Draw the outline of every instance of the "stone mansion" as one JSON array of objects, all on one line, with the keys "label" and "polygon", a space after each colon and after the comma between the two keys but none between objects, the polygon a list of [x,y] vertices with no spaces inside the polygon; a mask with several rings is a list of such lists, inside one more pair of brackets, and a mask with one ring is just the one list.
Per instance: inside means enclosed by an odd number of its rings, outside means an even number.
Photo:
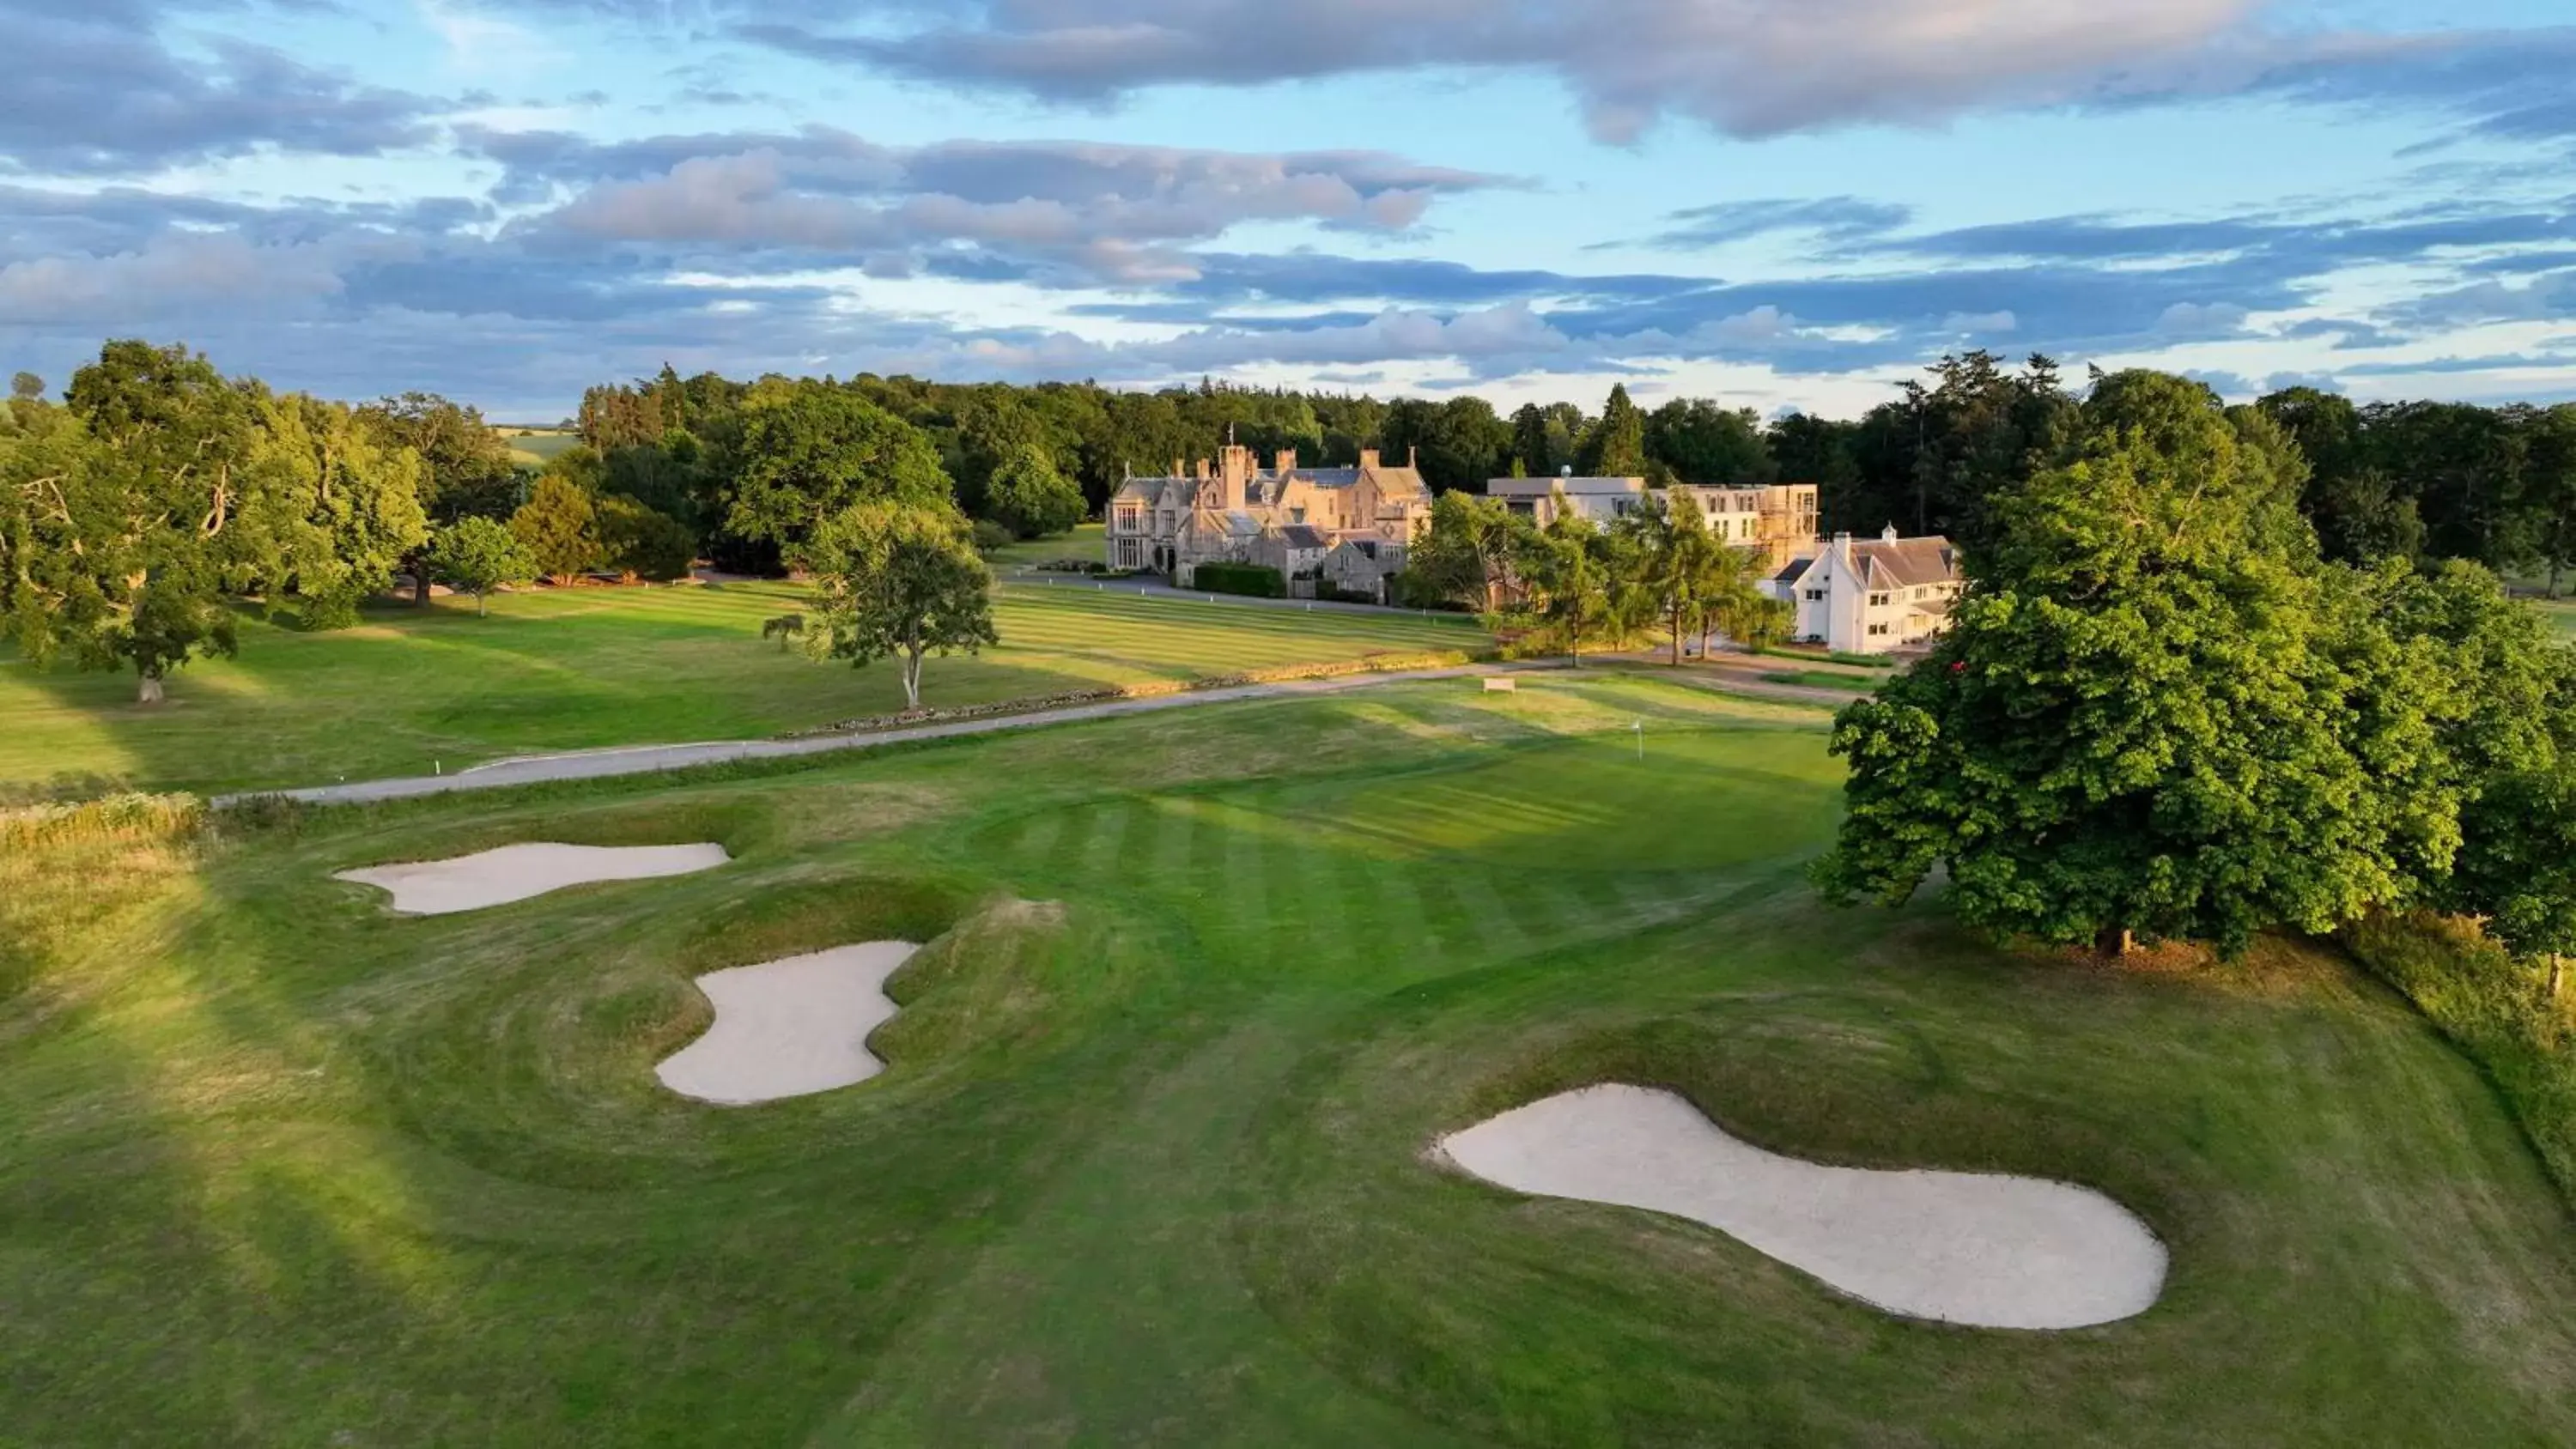
[{"label": "stone mansion", "polygon": [[1184,587],[1203,563],[1239,563],[1273,568],[1289,579],[1320,577],[1344,592],[1385,600],[1387,578],[1401,570],[1409,545],[1429,520],[1432,496],[1414,465],[1385,464],[1377,450],[1362,450],[1356,468],[1301,468],[1293,451],[1280,451],[1265,471],[1249,447],[1228,444],[1213,463],[1203,459],[1189,475],[1176,460],[1169,476],[1127,479],[1112,497],[1107,508],[1105,561],[1111,568],[1162,573]]}]

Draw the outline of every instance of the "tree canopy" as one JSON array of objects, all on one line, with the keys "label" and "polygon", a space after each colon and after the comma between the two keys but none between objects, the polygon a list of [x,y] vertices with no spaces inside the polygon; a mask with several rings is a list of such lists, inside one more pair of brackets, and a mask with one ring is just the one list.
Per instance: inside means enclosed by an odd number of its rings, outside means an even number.
[{"label": "tree canopy", "polygon": [[486,518],[471,515],[437,530],[426,552],[425,564],[431,575],[453,589],[475,595],[478,615],[486,613],[486,595],[496,588],[533,579],[538,568],[510,528]]},{"label": "tree canopy", "polygon": [[863,665],[884,657],[898,660],[908,708],[919,709],[923,660],[931,653],[972,652],[997,641],[990,603],[991,573],[973,548],[965,520],[951,508],[884,501],[855,504],[825,519],[811,534],[800,556],[814,577],[815,611],[801,635],[811,653]]},{"label": "tree canopy", "polygon": [[737,532],[791,549],[803,543],[821,521],[861,502],[889,502],[912,506],[945,506],[951,502],[951,485],[929,440],[917,428],[850,391],[818,383],[778,381],[756,387],[744,405],[740,471],[735,481],[728,525]]},{"label": "tree canopy", "polygon": [[2131,935],[2209,939],[2234,948],[2273,924],[2325,931],[2375,906],[2422,900],[2449,872],[2487,765],[2469,757],[2470,726],[2495,714],[2456,682],[2461,643],[2428,625],[2419,582],[2402,569],[2353,570],[2324,561],[2296,507],[2306,468],[2278,426],[2256,409],[2225,410],[2205,387],[2156,373],[2103,378],[2082,411],[2079,438],[2054,465],[1992,499],[1987,547],[1969,555],[1969,587],[1949,633],[1928,657],[1838,717],[1832,747],[1851,762],[1846,825],[1816,874],[1830,897],[1901,901],[1941,866],[1964,920],[2045,941],[2121,944]]}]

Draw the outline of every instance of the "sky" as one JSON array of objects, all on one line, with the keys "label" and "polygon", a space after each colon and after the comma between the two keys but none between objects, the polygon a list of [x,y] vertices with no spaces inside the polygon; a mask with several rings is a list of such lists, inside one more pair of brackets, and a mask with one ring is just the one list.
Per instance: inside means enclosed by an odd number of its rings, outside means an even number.
[{"label": "sky", "polygon": [[354,399],[425,388],[518,422],[564,417],[587,385],[658,372],[907,373],[953,381],[1234,382],[1519,401],[1712,395],[1734,406],[1854,416],[1942,353],[1966,349],[2188,372],[2235,400],[2300,382],[2370,399],[2571,400],[2576,385],[2576,14],[2560,0],[721,0],[0,0],[10,82],[0,88],[0,370],[33,370],[57,388],[111,335],[184,342],[277,386]]}]

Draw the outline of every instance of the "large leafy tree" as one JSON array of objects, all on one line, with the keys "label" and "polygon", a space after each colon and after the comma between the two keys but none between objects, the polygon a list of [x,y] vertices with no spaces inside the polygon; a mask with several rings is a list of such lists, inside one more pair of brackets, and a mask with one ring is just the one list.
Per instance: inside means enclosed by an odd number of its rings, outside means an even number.
[{"label": "large leafy tree", "polygon": [[974,549],[966,522],[952,507],[870,501],[851,506],[824,520],[812,533],[799,556],[815,580],[815,611],[802,636],[810,652],[863,665],[884,657],[898,660],[908,709],[919,710],[923,664],[927,655],[976,651],[998,641],[990,606],[991,574]]},{"label": "large leafy tree", "polygon": [[[359,418],[389,446],[408,448],[424,461],[419,500],[431,524],[444,524],[472,515],[503,521],[524,501],[524,488],[508,446],[485,421],[478,410],[433,393],[412,391],[359,408]],[[402,562],[414,579],[416,605],[428,603],[431,576],[416,547]]]},{"label": "large leafy tree", "polygon": [[538,573],[561,585],[602,562],[603,550],[597,526],[597,511],[590,495],[566,477],[550,473],[539,478],[528,502],[513,514],[508,526]]},{"label": "large leafy tree", "polygon": [[64,657],[83,668],[135,668],[140,702],[158,703],[167,674],[195,656],[233,653],[237,637],[225,594],[272,577],[277,569],[277,510],[261,494],[266,471],[252,466],[258,443],[256,391],[227,381],[205,358],[181,348],[118,340],[75,375],[64,411],[11,450],[12,511],[7,606],[13,634],[38,663]]},{"label": "large leafy tree", "polygon": [[771,541],[791,551],[805,542],[820,522],[864,501],[934,508],[952,504],[952,489],[935,450],[920,429],[847,389],[810,382],[764,382],[746,399],[739,465],[728,520],[729,529],[746,537]]},{"label": "large leafy tree", "polygon": [[1579,667],[1584,643],[1612,617],[1612,575],[1597,529],[1578,512],[1563,510],[1533,537],[1525,569],[1530,580],[1537,614],[1566,650],[1569,662]]},{"label": "large leafy tree", "polygon": [[1851,762],[1845,827],[1816,873],[1830,898],[1900,901],[1943,865],[1962,918],[2002,932],[2120,949],[2136,935],[2212,939],[2233,948],[2276,922],[2319,931],[2418,890],[2456,846],[2460,787],[2445,758],[2439,651],[2380,625],[2381,602],[2357,575],[2324,566],[2294,506],[2302,466],[2275,426],[2248,409],[2232,415],[2202,386],[2152,373],[2103,378],[2086,409],[2083,443],[2062,463],[1995,499],[1989,547],[1970,556],[1970,588],[1947,639],[1927,658],[1837,717],[1832,747]]},{"label": "large leafy tree", "polygon": [[486,613],[486,595],[496,588],[529,580],[536,575],[536,565],[513,532],[504,525],[479,516],[469,516],[436,531],[425,553],[425,565],[432,577],[454,589],[475,595],[478,617]]},{"label": "large leafy tree", "polygon": [[696,535],[678,521],[628,497],[612,494],[595,499],[595,530],[603,562],[622,574],[652,582],[665,582],[687,577],[695,560]]},{"label": "large leafy tree", "polygon": [[1426,529],[1415,539],[1406,561],[1406,572],[1415,591],[1494,615],[1522,603],[1526,592],[1525,566],[1536,545],[1535,527],[1526,516],[1513,513],[1502,500],[1451,491],[1435,498]]},{"label": "large leafy tree", "polygon": [[1036,538],[1064,533],[1081,522],[1086,511],[1082,493],[1059,473],[1046,449],[1028,444],[993,470],[986,480],[985,514],[1019,538]]},{"label": "large leafy tree", "polygon": [[1703,638],[1722,621],[1741,617],[1743,602],[1752,595],[1746,556],[1718,541],[1689,495],[1674,494],[1667,497],[1651,496],[1642,507],[1621,520],[1618,528],[1634,538],[1642,566],[1641,583],[1670,636],[1671,663],[1681,664],[1685,640],[1696,632]]},{"label": "large leafy tree", "polygon": [[280,513],[272,528],[280,542],[279,573],[303,602],[307,626],[338,629],[356,622],[359,603],[390,586],[397,568],[427,540],[428,527],[421,501],[428,471],[419,454],[407,447],[391,445],[347,407],[299,394],[260,399],[254,466],[267,470],[259,496]]}]

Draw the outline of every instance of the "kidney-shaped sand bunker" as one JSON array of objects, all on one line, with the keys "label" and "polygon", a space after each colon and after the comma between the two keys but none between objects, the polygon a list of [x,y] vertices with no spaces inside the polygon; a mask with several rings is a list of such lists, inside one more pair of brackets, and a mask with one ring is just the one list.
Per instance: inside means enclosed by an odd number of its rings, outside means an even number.
[{"label": "kidney-shaped sand bunker", "polygon": [[603,847],[527,842],[437,861],[400,863],[336,872],[333,878],[382,888],[391,894],[394,912],[421,915],[456,913],[511,903],[578,884],[680,875],[724,865],[730,858],[723,846],[711,843],[634,847]]},{"label": "kidney-shaped sand bunker", "polygon": [[2109,1322],[2141,1313],[2158,1298],[2168,1264],[2166,1250],[2141,1219],[2094,1190],[2035,1178],[1929,1170],[1872,1170],[1823,1165],[1775,1154],[1729,1136],[1677,1094],[1625,1085],[1602,1085],[1563,1093],[1510,1111],[1440,1140],[1449,1160],[1479,1177],[1521,1192],[1646,1209],[1686,1217],[1718,1229],[1866,1303],[1896,1314],[1987,1327],[2060,1330]]},{"label": "kidney-shaped sand bunker", "polygon": [[656,1066],[656,1076],[674,1092],[719,1105],[747,1105],[840,1088],[876,1076],[885,1066],[864,1044],[869,1034],[899,1009],[883,990],[887,978],[919,949],[914,943],[887,941],[844,946],[800,956],[714,972],[695,978],[716,1011],[708,1032]]}]

